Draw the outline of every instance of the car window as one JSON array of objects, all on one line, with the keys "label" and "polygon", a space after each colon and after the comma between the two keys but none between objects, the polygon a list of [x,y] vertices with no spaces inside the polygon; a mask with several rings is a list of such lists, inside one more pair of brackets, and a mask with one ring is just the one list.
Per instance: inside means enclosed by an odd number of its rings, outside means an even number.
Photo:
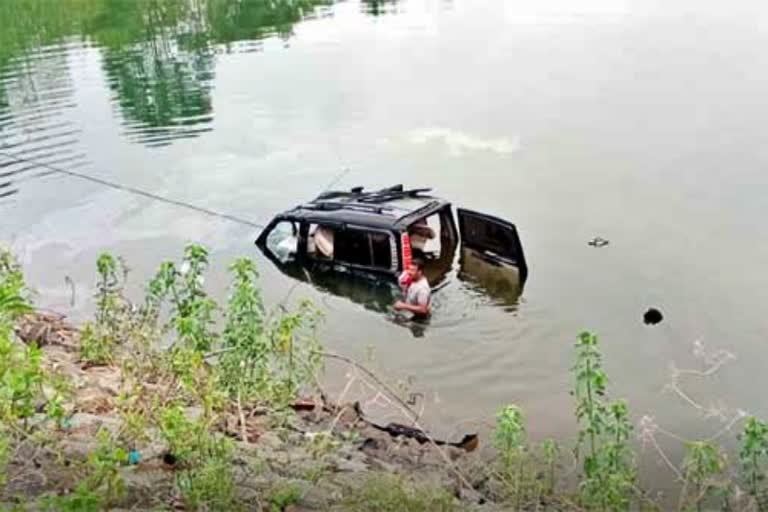
[{"label": "car window", "polygon": [[273,228],[266,237],[266,247],[280,262],[285,263],[294,258],[296,254],[298,246],[298,226],[293,221],[279,221]]},{"label": "car window", "polygon": [[368,267],[386,269],[391,268],[392,262],[393,245],[390,234],[351,228],[347,228],[336,233],[335,240],[335,261]]},{"label": "car window", "polygon": [[385,233],[372,232],[370,234],[372,255],[373,259],[373,266],[380,268],[391,268],[394,259],[395,249],[394,245],[391,241],[391,236]]},{"label": "car window", "polygon": [[307,244],[307,253],[309,257],[321,260],[334,260],[335,230],[333,227],[313,223],[309,225]]}]

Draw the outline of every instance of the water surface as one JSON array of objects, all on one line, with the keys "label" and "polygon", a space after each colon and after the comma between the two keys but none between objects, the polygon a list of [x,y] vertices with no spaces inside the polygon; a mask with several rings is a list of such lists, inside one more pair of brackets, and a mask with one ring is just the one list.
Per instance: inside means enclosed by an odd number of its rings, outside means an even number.
[{"label": "water surface", "polygon": [[[525,2],[489,0],[442,0],[366,2],[195,0],[16,0],[0,4],[0,144],[2,152],[101,177],[262,223],[278,211],[310,198],[349,168],[337,186],[429,186],[457,203],[517,222],[526,250],[531,273],[520,303],[511,308],[456,279],[436,294],[434,319],[422,338],[357,303],[302,283],[290,296],[313,298],[327,313],[323,337],[330,349],[363,359],[372,347],[376,366],[387,378],[406,381],[425,396],[425,413],[432,424],[469,429],[491,418],[500,404],[517,403],[526,411],[533,436],[564,435],[573,429],[569,371],[575,334],[587,327],[601,334],[612,391],[628,399],[634,415],[651,414],[666,427],[693,436],[718,429],[717,420],[706,420],[665,390],[669,364],[696,365],[691,350],[694,340],[733,352],[739,359],[708,380],[688,383],[690,393],[702,402],[721,402],[764,415],[768,284],[768,229],[765,223],[768,150],[768,15],[757,0],[721,7],[719,2],[606,0]],[[177,257],[188,240],[211,247],[217,262],[208,282],[220,298],[226,293],[225,261],[242,254],[257,257],[268,301],[281,300],[293,284],[254,249],[255,230],[68,177],[0,156],[0,238],[19,252],[42,303],[81,318],[89,313],[96,254],[111,250],[129,261],[133,286],[138,290],[161,260]],[[665,321],[654,328],[642,324],[642,313],[651,305],[664,311]],[[600,250],[586,244],[595,235],[611,243]],[[64,276],[76,282],[74,299]]]}]

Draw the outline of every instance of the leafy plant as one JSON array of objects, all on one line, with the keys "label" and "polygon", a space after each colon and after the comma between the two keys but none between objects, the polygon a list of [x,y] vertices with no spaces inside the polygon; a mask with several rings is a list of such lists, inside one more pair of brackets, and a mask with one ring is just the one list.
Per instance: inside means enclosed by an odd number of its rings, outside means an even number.
[{"label": "leafy plant", "polygon": [[49,496],[42,499],[40,504],[42,509],[51,512],[57,511],[76,512],[97,512],[113,506],[125,495],[125,483],[120,472],[122,466],[128,463],[128,453],[117,445],[108,430],[102,428],[97,434],[98,444],[95,450],[88,455],[86,466],[86,474],[75,487],[72,493],[60,496]]},{"label": "leafy plant", "polygon": [[235,484],[231,468],[231,462],[225,458],[216,457],[204,460],[200,465],[180,472],[176,478],[176,484],[187,506],[192,510],[239,510]]},{"label": "leafy plant", "polygon": [[29,301],[29,292],[26,286],[21,268],[16,261],[11,253],[4,249],[0,248],[0,324],[5,323],[8,329],[8,323],[14,320],[21,315],[31,311],[31,307]]},{"label": "leafy plant", "polygon": [[109,253],[101,253],[97,260],[97,290],[95,295],[97,307],[96,317],[94,322],[86,324],[81,331],[80,348],[80,356],[82,360],[94,364],[112,364],[115,359],[115,349],[126,339],[129,328],[129,313],[130,307],[123,294],[123,282],[127,273],[121,262]]},{"label": "leafy plant", "polygon": [[586,452],[583,456],[584,477],[580,484],[580,493],[583,504],[590,508],[599,508],[603,510],[626,510],[629,506],[629,495],[632,488],[635,473],[628,441],[632,427],[628,419],[628,408],[624,402],[606,403],[604,399],[607,385],[607,376],[602,368],[602,357],[597,346],[598,340],[596,335],[585,331],[579,337],[577,345],[577,360],[573,370],[577,379],[574,394],[577,400],[576,416],[581,426],[578,437],[577,456],[582,455],[581,450],[586,443]]},{"label": "leafy plant", "polygon": [[290,506],[298,503],[302,496],[301,488],[294,484],[285,484],[279,486],[272,490],[268,497],[268,501],[270,506],[270,512],[283,512]]},{"label": "leafy plant", "polygon": [[452,495],[443,489],[427,485],[419,486],[413,484],[401,476],[386,474],[376,474],[369,477],[360,484],[345,501],[347,509],[358,512],[451,512],[457,509],[455,501]]},{"label": "leafy plant", "polygon": [[41,365],[42,351],[34,345],[23,345],[13,342],[9,336],[0,334],[0,417],[4,422],[13,423],[21,419],[27,419],[33,415],[38,401],[45,399],[43,387],[45,380],[45,374]]},{"label": "leafy plant", "polygon": [[115,359],[115,349],[117,344],[115,338],[95,324],[85,324],[81,331],[80,342],[80,356],[81,360],[97,365],[107,365],[113,363]]},{"label": "leafy plant", "polygon": [[510,488],[511,494],[516,497],[517,508],[520,509],[524,491],[523,475],[525,444],[525,429],[522,414],[519,408],[513,405],[507,405],[497,414],[496,427],[494,434],[494,445],[500,453],[503,476]]},{"label": "leafy plant", "polygon": [[754,417],[749,417],[746,422],[741,437],[741,446],[739,454],[742,465],[742,473],[750,493],[756,501],[757,506],[760,511],[767,510],[764,487],[765,471],[764,467],[768,456],[768,424]]},{"label": "leafy plant", "polygon": [[271,349],[273,356],[269,396],[276,407],[287,407],[295,398],[299,391],[312,383],[322,368],[322,347],[316,339],[316,329],[320,316],[319,312],[309,301],[303,301],[294,313],[284,312],[275,319],[269,327]]},{"label": "leafy plant", "polygon": [[208,252],[203,246],[192,244],[186,247],[183,261],[179,270],[170,264],[164,264],[161,268],[162,281],[169,292],[173,307],[171,322],[184,346],[199,351],[209,351],[215,336],[212,330],[213,321],[213,314],[217,308],[215,302],[208,297],[203,287],[204,281],[204,274],[208,267]]},{"label": "leafy plant", "polygon": [[108,253],[101,253],[96,262],[98,276],[97,285],[97,310],[96,323],[104,329],[105,333],[114,339],[118,339],[122,314],[126,307],[126,302],[123,296],[123,285],[120,274],[121,272],[123,280],[126,274],[124,267],[115,257]]},{"label": "leafy plant", "polygon": [[694,505],[697,511],[701,511],[703,502],[715,492],[727,488],[717,478],[724,470],[726,466],[726,461],[719,448],[707,442],[700,441],[687,444],[687,451],[683,466],[685,479],[683,491],[681,497]]},{"label": "leafy plant", "polygon": [[557,482],[556,470],[560,451],[559,445],[552,439],[546,439],[540,443],[539,450],[542,455],[546,469],[547,479],[547,485],[545,488],[545,493],[549,495],[553,495],[555,491]]},{"label": "leafy plant", "polygon": [[223,348],[227,350],[222,356],[219,362],[219,367],[222,383],[233,397],[237,397],[245,401],[259,395],[264,396],[269,386],[271,346],[265,331],[264,319],[265,313],[260,293],[256,285],[258,274],[252,260],[244,258],[236,260],[229,269],[233,274],[233,283],[226,313],[226,324],[222,338]]}]

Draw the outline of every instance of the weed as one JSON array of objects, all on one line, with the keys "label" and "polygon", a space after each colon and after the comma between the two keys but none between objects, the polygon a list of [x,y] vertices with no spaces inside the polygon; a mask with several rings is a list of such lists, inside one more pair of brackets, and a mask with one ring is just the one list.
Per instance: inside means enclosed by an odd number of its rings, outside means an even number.
[{"label": "weed", "polygon": [[88,488],[101,491],[106,503],[113,503],[123,496],[125,488],[125,484],[120,473],[120,468],[128,463],[128,452],[117,445],[108,430],[102,429],[97,434],[98,446],[88,457],[88,465],[90,473],[86,480]]},{"label": "weed", "polygon": [[30,312],[31,308],[29,300],[29,292],[26,286],[21,268],[9,251],[0,248],[0,323],[6,323],[6,327],[11,322],[21,315]]},{"label": "weed", "polygon": [[693,503],[697,511],[701,511],[703,503],[718,490],[724,490],[724,485],[716,479],[725,469],[725,459],[719,448],[707,442],[700,441],[687,444],[687,452],[683,465],[685,480],[681,498]]},{"label": "weed", "polygon": [[757,507],[761,512],[767,509],[766,505],[764,484],[763,482],[765,474],[764,466],[768,457],[768,424],[751,416],[746,422],[741,438],[741,448],[739,454],[742,465],[742,473],[750,493],[756,501]]},{"label": "weed", "polygon": [[12,455],[12,440],[10,435],[6,432],[5,428],[0,428],[0,489],[5,485],[7,476],[6,470]]},{"label": "weed", "polygon": [[316,338],[316,329],[320,316],[319,312],[309,301],[303,301],[294,313],[283,312],[270,326],[270,338],[273,357],[269,396],[274,405],[279,408],[285,408],[293,401],[300,390],[312,383],[322,368],[322,348]]},{"label": "weed", "polygon": [[525,429],[522,414],[519,408],[513,405],[508,405],[500,410],[497,416],[494,437],[494,444],[500,454],[503,478],[509,487],[510,493],[516,499],[516,508],[520,509],[524,493]]},{"label": "weed", "polygon": [[212,329],[213,321],[213,315],[217,307],[214,301],[209,298],[204,289],[204,274],[208,267],[208,252],[203,246],[192,244],[185,248],[184,257],[180,269],[176,270],[174,266],[166,263],[161,268],[161,277],[171,299],[173,307],[171,321],[184,347],[193,349],[197,351],[208,351],[216,337]]},{"label": "weed", "polygon": [[270,508],[270,512],[283,512],[290,506],[298,503],[302,496],[301,488],[294,484],[283,484],[272,490],[268,497],[268,501]]},{"label": "weed", "polygon": [[430,486],[416,486],[401,476],[386,474],[377,474],[369,477],[347,498],[345,504],[349,510],[357,512],[449,512],[457,510],[454,497],[443,489]]},{"label": "weed", "polygon": [[46,378],[44,371],[41,365],[42,351],[34,345],[23,345],[13,342],[9,335],[0,334],[0,419],[9,424],[16,422],[20,419],[24,420],[32,416],[35,412],[37,401],[45,398],[43,388]]},{"label": "weed", "polygon": [[75,488],[72,493],[60,496],[47,496],[40,499],[40,509],[46,512],[101,512],[104,508],[104,500],[101,494],[89,489],[87,485],[81,482]]},{"label": "weed", "polygon": [[109,253],[101,253],[96,262],[98,276],[97,285],[97,308],[96,323],[105,330],[105,334],[116,340],[119,336],[120,326],[122,314],[126,307],[126,302],[123,298],[123,284],[121,278],[125,278],[126,272],[121,262]]},{"label": "weed", "polygon": [[603,510],[626,510],[629,505],[629,497],[634,480],[634,469],[628,443],[631,426],[628,419],[628,410],[626,404],[621,401],[608,404],[603,400],[606,394],[607,376],[602,368],[601,355],[597,346],[597,336],[585,331],[579,337],[577,345],[577,360],[573,370],[576,377],[575,396],[577,401],[576,416],[581,426],[578,437],[577,456],[581,455],[581,448],[586,444],[586,452],[583,456],[584,477],[580,484],[580,493],[583,504],[589,508],[599,508]]},{"label": "weed", "polygon": [[260,294],[255,283],[258,276],[254,263],[250,259],[243,258],[237,260],[230,268],[234,278],[226,314],[226,324],[222,338],[224,348],[230,350],[220,358],[219,365],[222,382],[231,395],[245,401],[265,394],[269,384],[269,370],[271,350],[268,337],[265,332],[264,319],[264,310]]},{"label": "weed", "polygon": [[231,462],[223,458],[218,457],[205,460],[195,467],[178,473],[176,479],[176,484],[187,506],[192,510],[238,510],[239,506],[236,493],[236,488],[231,469]]},{"label": "weed", "polygon": [[95,321],[84,326],[81,332],[80,356],[82,360],[94,364],[105,365],[114,363],[116,347],[124,340],[127,329],[127,318],[130,307],[127,301],[123,296],[123,283],[126,273],[121,262],[109,253],[101,253],[98,258],[96,265],[98,274],[97,283],[96,299],[97,309]]},{"label": "weed", "polygon": [[102,428],[97,434],[98,444],[95,450],[88,455],[86,466],[86,475],[75,487],[72,493],[60,496],[48,496],[41,499],[39,504],[42,510],[53,512],[63,511],[68,512],[97,512],[113,506],[125,495],[125,484],[119,469],[128,462],[128,453],[117,445],[108,430]]},{"label": "weed", "polygon": [[545,488],[545,494],[552,495],[554,494],[556,488],[557,480],[556,470],[560,451],[559,446],[553,439],[546,439],[540,443],[539,450],[542,456],[546,469],[547,481],[547,485]]},{"label": "weed", "polygon": [[98,325],[90,324],[86,324],[81,331],[80,342],[80,354],[81,360],[97,365],[107,365],[114,362],[116,342],[115,338],[108,333],[102,330]]}]

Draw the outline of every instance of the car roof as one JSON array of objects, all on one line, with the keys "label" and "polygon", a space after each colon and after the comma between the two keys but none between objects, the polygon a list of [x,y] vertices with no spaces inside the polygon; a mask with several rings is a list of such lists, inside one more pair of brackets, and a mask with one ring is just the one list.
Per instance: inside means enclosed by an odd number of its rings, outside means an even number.
[{"label": "car roof", "polygon": [[311,222],[335,224],[344,223],[383,229],[402,230],[417,219],[430,214],[449,204],[446,200],[429,195],[430,189],[404,189],[402,185],[395,186],[375,191],[366,191],[361,187],[356,187],[348,191],[329,191],[321,194],[313,200],[285,213],[281,216]]}]

